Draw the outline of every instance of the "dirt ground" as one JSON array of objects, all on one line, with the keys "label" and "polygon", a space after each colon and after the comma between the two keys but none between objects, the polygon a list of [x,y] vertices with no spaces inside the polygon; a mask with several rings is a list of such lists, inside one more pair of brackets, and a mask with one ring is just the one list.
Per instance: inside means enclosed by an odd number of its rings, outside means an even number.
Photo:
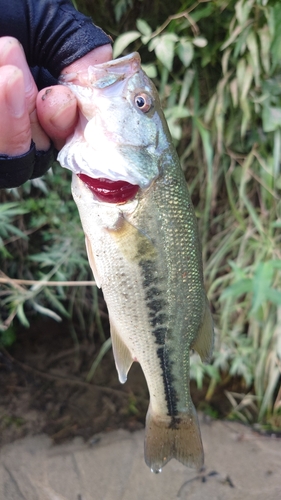
[{"label": "dirt ground", "polygon": [[[143,450],[144,435],[143,431],[148,402],[148,392],[144,377],[138,363],[132,366],[127,382],[123,386],[119,383],[111,350],[107,352],[97,369],[91,383],[86,383],[86,377],[100,349],[101,343],[98,339],[88,339],[85,334],[78,337],[79,349],[75,347],[70,332],[70,325],[66,322],[59,324],[53,320],[32,321],[31,329],[20,329],[14,346],[8,350],[0,348],[0,498],[7,500],[139,500],[187,499],[192,500],[250,500],[279,500],[281,491],[280,474],[281,453],[280,440],[277,436],[264,436],[241,424],[212,420],[208,415],[200,413],[200,424],[205,454],[205,466],[199,473],[173,460],[166,466],[162,474],[152,474],[144,463]],[[215,392],[207,408],[222,418],[231,410],[222,388]],[[206,390],[198,391],[193,385],[192,394],[196,407],[207,410],[204,398]]]},{"label": "dirt ground", "polygon": [[132,368],[128,382],[122,386],[118,380],[111,349],[106,354],[97,369],[90,384],[85,379],[100,348],[100,342],[96,343],[84,337],[80,339],[78,347],[74,346],[68,322],[59,323],[49,319],[33,322],[29,329],[20,328],[15,345],[8,351],[0,348],[0,447],[24,436],[45,433],[50,436],[55,444],[79,435],[86,440],[96,433],[121,428],[136,430],[142,428],[148,403],[148,393],[144,377],[139,366],[135,363]]},{"label": "dirt ground", "polygon": [[[134,363],[129,373],[128,380],[124,385],[119,383],[111,349],[106,354],[100,363],[90,384],[86,382],[87,375],[100,349],[101,343],[97,334],[90,339],[83,333],[78,340],[78,347],[75,347],[67,321],[60,323],[42,317],[32,323],[30,329],[20,328],[14,345],[8,350],[0,348],[0,447],[25,436],[32,436],[44,433],[49,436],[54,444],[59,444],[78,436],[87,441],[95,434],[122,428],[131,431],[143,429],[149,400],[146,382],[139,364]],[[192,384],[192,398],[197,408],[220,417],[226,417],[231,408],[222,388],[216,390],[208,406],[204,400],[206,388],[200,391]],[[108,326],[105,320],[104,328],[108,331]]]}]

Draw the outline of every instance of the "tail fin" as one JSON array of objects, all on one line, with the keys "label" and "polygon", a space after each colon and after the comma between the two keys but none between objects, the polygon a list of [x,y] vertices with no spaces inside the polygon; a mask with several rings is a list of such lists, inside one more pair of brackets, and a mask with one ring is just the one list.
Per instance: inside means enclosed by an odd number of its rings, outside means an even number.
[{"label": "tail fin", "polygon": [[191,414],[180,414],[175,417],[167,417],[164,419],[153,415],[149,408],[146,419],[145,448],[145,459],[146,463],[151,470],[156,473],[161,472],[162,467],[172,458],[176,459],[186,466],[199,469],[203,466],[204,456],[199,425],[195,409],[194,407]]}]

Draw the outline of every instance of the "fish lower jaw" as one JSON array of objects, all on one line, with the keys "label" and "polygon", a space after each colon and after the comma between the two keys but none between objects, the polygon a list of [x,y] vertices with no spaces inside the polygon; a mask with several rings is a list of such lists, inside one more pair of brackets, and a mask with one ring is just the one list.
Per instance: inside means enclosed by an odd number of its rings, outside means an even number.
[{"label": "fish lower jaw", "polygon": [[123,204],[134,199],[140,188],[140,185],[131,184],[123,180],[115,181],[105,178],[93,178],[85,174],[76,174],[80,179],[91,191],[99,201],[109,203],[119,204]]}]

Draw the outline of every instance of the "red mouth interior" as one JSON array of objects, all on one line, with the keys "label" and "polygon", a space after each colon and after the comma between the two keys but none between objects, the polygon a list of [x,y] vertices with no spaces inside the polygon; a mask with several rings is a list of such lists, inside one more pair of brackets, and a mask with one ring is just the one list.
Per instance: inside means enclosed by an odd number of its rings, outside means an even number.
[{"label": "red mouth interior", "polygon": [[139,189],[139,185],[133,185],[124,181],[113,181],[103,178],[95,179],[88,176],[84,174],[78,174],[78,177],[84,182],[100,201],[103,201],[109,203],[124,203],[133,198],[136,194]]}]

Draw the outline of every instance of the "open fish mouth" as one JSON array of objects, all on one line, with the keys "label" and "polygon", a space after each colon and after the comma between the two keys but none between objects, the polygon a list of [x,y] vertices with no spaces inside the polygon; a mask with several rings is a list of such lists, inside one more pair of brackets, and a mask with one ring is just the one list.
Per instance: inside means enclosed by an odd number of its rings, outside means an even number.
[{"label": "open fish mouth", "polygon": [[122,180],[117,181],[113,181],[105,178],[93,178],[84,174],[78,174],[78,176],[86,185],[93,193],[99,201],[110,203],[118,204],[122,204],[134,198],[140,188],[138,185],[134,185]]}]

